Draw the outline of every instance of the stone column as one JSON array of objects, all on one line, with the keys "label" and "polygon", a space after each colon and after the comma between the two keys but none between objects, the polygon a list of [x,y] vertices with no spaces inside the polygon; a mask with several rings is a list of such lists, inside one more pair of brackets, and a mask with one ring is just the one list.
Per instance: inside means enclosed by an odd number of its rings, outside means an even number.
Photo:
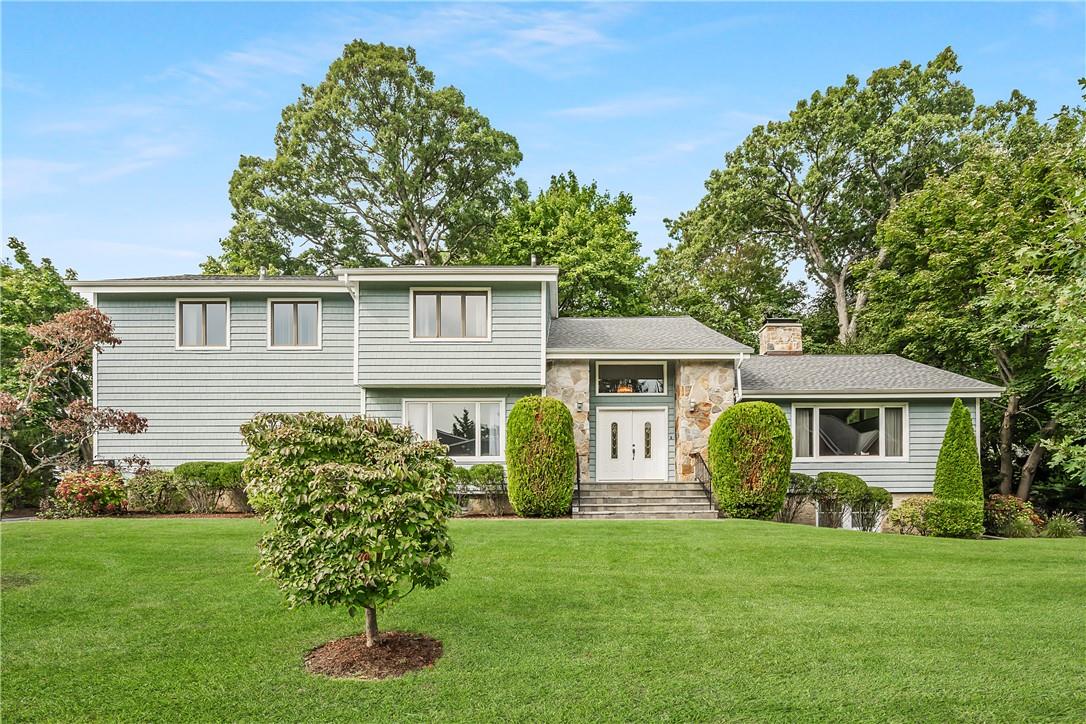
[{"label": "stone column", "polygon": [[546,391],[547,396],[560,399],[570,411],[572,416],[574,437],[582,481],[588,481],[588,469],[590,437],[589,422],[589,361],[585,360],[556,360],[547,362]]},{"label": "stone column", "polygon": [[679,481],[691,481],[695,479],[694,464],[692,454],[697,452],[707,459],[708,438],[711,426],[722,411],[734,403],[735,373],[733,361],[727,360],[699,360],[691,361],[681,360],[676,363],[676,448],[675,452],[677,473]]}]

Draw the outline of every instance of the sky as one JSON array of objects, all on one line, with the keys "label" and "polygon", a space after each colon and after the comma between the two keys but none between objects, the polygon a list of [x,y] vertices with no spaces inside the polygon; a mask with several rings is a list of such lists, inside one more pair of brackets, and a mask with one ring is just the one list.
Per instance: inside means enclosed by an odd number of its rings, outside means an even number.
[{"label": "sky", "polygon": [[77,3],[0,5],[2,32],[2,232],[85,279],[197,272],[199,262],[216,253],[231,224],[227,184],[241,154],[270,155],[280,110],[297,99],[301,83],[315,84],[351,39],[413,46],[440,85],[454,85],[498,128],[516,135],[525,159],[516,172],[536,190],[567,169],[609,191],[631,193],[638,212],[633,222],[646,255],[669,243],[664,222],[697,205],[708,175],[754,126],[785,117],[797,101],[816,90],[903,60],[924,63],[949,44],[963,67],[961,78],[985,104],[1018,90],[1037,100],[1042,115],[1082,100],[1075,80],[1086,75],[1086,1],[1055,3],[827,3],[567,4]]}]

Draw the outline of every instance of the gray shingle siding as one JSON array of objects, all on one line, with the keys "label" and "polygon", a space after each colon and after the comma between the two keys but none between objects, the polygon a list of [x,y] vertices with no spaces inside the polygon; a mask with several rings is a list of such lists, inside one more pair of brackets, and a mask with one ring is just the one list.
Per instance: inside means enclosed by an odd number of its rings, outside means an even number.
[{"label": "gray shingle siding", "polygon": [[[367,283],[359,291],[359,384],[366,387],[427,385],[432,386],[540,386],[542,382],[541,315],[543,302],[540,282],[489,282],[489,283],[454,285],[443,284]],[[472,288],[489,287],[491,291],[492,340],[481,342],[447,342],[411,341],[410,288]]]},{"label": "gray shingle siding", "polygon": [[[170,467],[192,460],[239,460],[246,454],[238,428],[255,414],[264,411],[291,412],[314,410],[335,414],[358,414],[361,396],[352,381],[353,308],[349,294],[322,294],[322,349],[311,351],[277,351],[267,349],[267,295],[230,295],[230,350],[190,351],[175,349],[175,295],[138,296],[98,294],[98,307],[112,318],[122,344],[99,354],[97,374],[98,404],[134,411],[149,418],[149,431],[136,436],[101,433],[98,439],[98,457],[115,459],[135,454],[148,457],[156,467]],[[187,296],[212,297],[223,295],[202,293]],[[286,293],[275,297],[313,297]]]}]

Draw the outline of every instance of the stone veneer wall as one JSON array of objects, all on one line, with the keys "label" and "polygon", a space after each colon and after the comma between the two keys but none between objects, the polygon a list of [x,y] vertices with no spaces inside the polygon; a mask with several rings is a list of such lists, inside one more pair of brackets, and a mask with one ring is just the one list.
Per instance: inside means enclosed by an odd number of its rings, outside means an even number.
[{"label": "stone veneer wall", "polygon": [[695,451],[706,457],[710,427],[722,411],[734,403],[735,374],[734,365],[731,361],[689,361],[681,360],[676,363],[675,391],[676,395],[676,464],[678,479],[682,481],[695,480],[694,463],[691,456]]},{"label": "stone veneer wall", "polygon": [[[589,446],[590,442],[589,419],[589,406],[590,382],[589,361],[585,360],[555,360],[547,363],[546,386],[546,396],[558,398],[565,404],[572,414],[574,437],[582,481],[587,481],[589,476]],[[582,410],[576,409],[579,402]]]},{"label": "stone veneer wall", "polygon": [[771,323],[764,324],[759,331],[759,353],[763,355],[770,354],[801,354],[803,350],[802,339],[802,326],[797,323]]}]

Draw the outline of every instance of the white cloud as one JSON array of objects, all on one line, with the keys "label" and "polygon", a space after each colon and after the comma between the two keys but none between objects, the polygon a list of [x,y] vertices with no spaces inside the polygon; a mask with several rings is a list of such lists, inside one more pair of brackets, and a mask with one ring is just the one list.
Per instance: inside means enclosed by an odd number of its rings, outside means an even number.
[{"label": "white cloud", "polygon": [[584,119],[606,119],[648,115],[690,106],[698,102],[694,97],[653,94],[645,94],[605,101],[599,103],[556,110],[551,115],[561,117]]},{"label": "white cloud", "polygon": [[85,182],[95,183],[113,179],[147,169],[167,160],[182,156],[185,149],[178,144],[147,138],[128,138],[122,143],[120,148],[115,154],[111,154],[112,161],[97,171],[84,177]]}]

